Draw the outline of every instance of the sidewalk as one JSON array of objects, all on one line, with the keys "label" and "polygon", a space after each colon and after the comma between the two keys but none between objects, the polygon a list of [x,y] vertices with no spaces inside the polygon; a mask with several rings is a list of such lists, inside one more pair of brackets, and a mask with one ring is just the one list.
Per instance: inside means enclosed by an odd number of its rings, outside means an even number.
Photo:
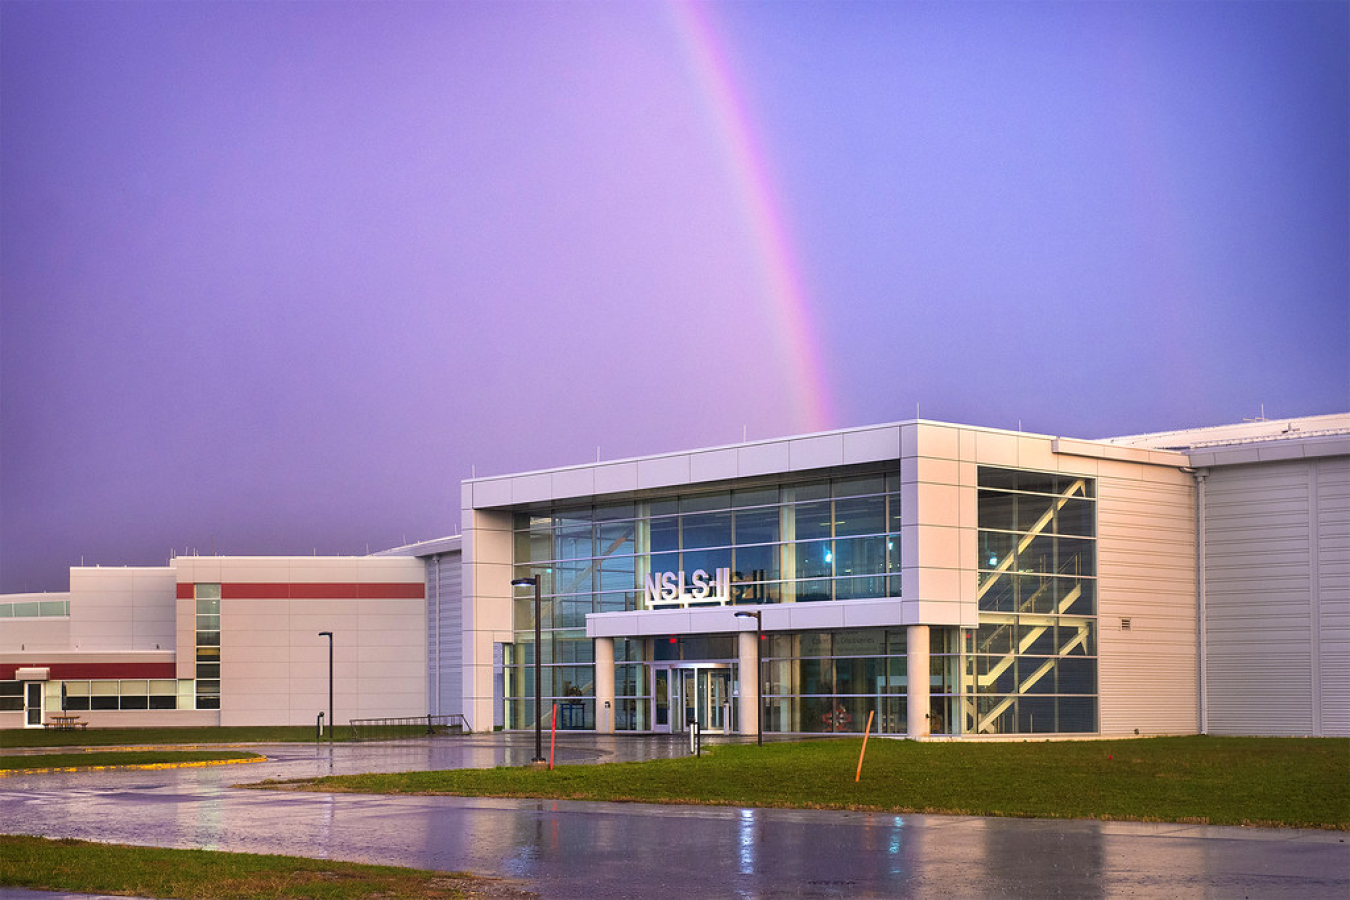
[{"label": "sidewalk", "polygon": [[[1345,832],[1062,820],[1041,820],[477,798],[324,794],[232,789],[240,771],[219,769],[84,773],[0,781],[0,817],[6,831],[137,844],[288,854],[493,875],[520,880],[546,898],[722,897],[1200,897],[1339,898],[1350,895],[1350,846]],[[266,748],[281,754],[271,762],[247,767],[247,779],[409,768],[524,764],[534,753],[532,736],[488,735],[404,745]],[[646,758],[687,753],[676,741],[571,736],[558,744],[559,758],[571,762]]]}]

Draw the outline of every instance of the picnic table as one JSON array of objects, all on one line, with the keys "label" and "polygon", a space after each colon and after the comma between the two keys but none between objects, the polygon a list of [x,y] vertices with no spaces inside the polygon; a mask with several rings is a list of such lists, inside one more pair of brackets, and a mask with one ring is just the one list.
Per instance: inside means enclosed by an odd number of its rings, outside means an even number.
[{"label": "picnic table", "polygon": [[46,727],[52,728],[56,730],[74,730],[77,728],[86,728],[88,723],[82,720],[78,715],[66,714],[49,714]]}]

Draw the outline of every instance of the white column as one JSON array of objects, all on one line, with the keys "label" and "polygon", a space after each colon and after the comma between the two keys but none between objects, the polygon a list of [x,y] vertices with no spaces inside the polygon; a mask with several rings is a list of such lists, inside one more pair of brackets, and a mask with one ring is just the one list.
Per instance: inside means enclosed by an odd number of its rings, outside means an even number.
[{"label": "white column", "polygon": [[601,733],[614,733],[615,708],[615,682],[614,639],[610,637],[596,637],[594,641],[595,665],[596,714],[596,732]]},{"label": "white column", "polygon": [[738,633],[738,653],[740,694],[738,708],[740,733],[746,735],[754,735],[758,732],[761,709],[760,696],[760,677],[759,644],[755,631],[743,631]]},{"label": "white column", "polygon": [[907,674],[907,736],[912,739],[926,738],[931,732],[929,716],[930,704],[930,638],[928,625],[908,625],[906,640]]}]

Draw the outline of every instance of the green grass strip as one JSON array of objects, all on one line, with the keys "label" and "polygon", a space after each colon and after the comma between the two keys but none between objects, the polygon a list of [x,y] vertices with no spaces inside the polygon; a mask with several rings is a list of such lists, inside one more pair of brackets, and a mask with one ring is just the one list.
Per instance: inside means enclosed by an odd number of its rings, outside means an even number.
[{"label": "green grass strip", "polygon": [[[131,744],[278,743],[316,741],[316,729],[312,726],[234,726],[229,727],[117,728],[95,728],[67,731],[34,728],[0,729],[0,748],[17,748],[91,746],[111,746]],[[339,742],[349,739],[351,729],[339,727],[333,737]]]},{"label": "green grass strip", "polygon": [[868,745],[860,784],[854,781],[861,740],[842,740],[718,746],[698,757],[635,763],[559,767],[555,769],[507,768],[327,777],[308,783],[313,789],[383,793],[416,793],[932,813],[1350,829],[1350,740],[1336,739],[1181,737],[1085,742],[922,742],[874,739]]},{"label": "green grass strip", "polygon": [[529,895],[502,891],[500,883],[459,873],[447,873],[281,856],[136,847],[24,836],[0,835],[0,884],[23,888],[84,893],[120,894],[186,900],[272,900],[276,898],[313,898],[317,900],[384,900],[460,898],[476,896],[475,887],[494,886],[493,897]]},{"label": "green grass strip", "polygon": [[148,767],[155,766],[169,767],[212,762],[260,762],[266,758],[256,753],[241,751],[187,751],[139,750],[135,751],[97,751],[73,753],[0,756],[0,771],[59,770],[126,766]]}]

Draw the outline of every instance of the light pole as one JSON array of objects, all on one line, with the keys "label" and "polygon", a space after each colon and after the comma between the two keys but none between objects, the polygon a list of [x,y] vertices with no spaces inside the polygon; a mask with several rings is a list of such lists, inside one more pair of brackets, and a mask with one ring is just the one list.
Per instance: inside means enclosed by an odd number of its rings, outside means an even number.
[{"label": "light pole", "polygon": [[533,762],[537,764],[545,762],[542,751],[541,655],[542,651],[541,602],[541,588],[539,576],[515,578],[511,583],[513,587],[534,586],[534,671],[535,723],[536,750]]},{"label": "light pole", "polygon": [[333,715],[333,633],[329,631],[321,631],[318,636],[328,637],[328,721],[330,745],[333,741],[333,730],[336,724]]},{"label": "light pole", "polygon": [[761,658],[762,624],[762,611],[743,610],[734,612],[734,617],[743,618],[753,618],[756,624],[755,661],[756,693],[757,704],[756,721],[757,745],[762,746],[762,721],[764,709],[764,700],[760,695],[763,685]]}]

